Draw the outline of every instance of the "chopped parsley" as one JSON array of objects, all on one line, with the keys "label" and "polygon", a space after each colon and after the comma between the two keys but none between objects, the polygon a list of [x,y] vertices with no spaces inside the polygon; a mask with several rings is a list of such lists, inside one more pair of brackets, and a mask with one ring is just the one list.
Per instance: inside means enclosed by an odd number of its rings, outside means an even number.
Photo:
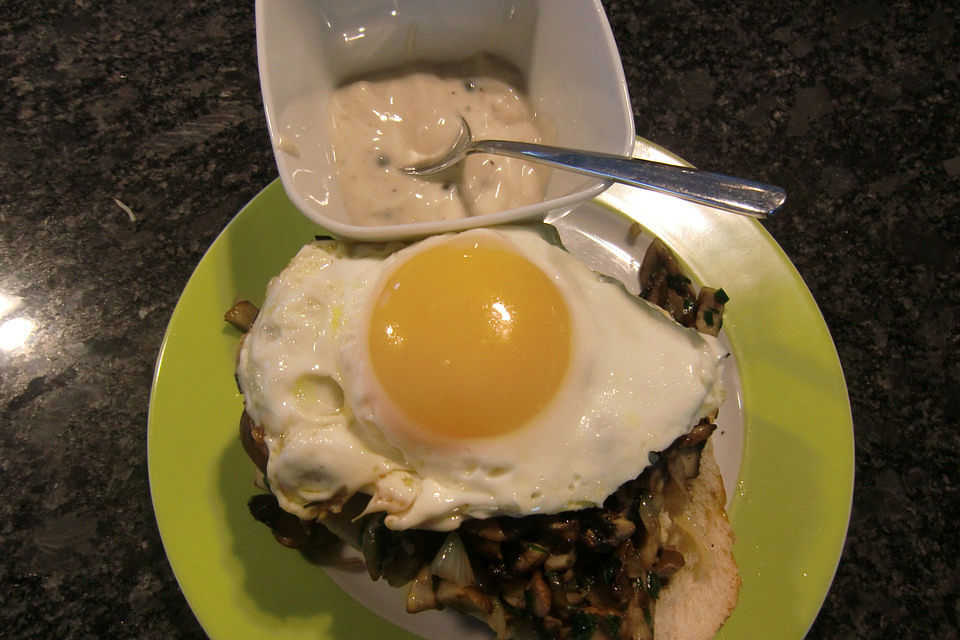
[{"label": "chopped parsley", "polygon": [[547,554],[551,552],[546,548],[538,544],[532,542],[528,542],[524,544],[527,548],[538,552]]},{"label": "chopped parsley", "polygon": [[727,303],[729,301],[729,297],[722,288],[717,290],[714,294],[714,298],[717,303],[722,305]]}]

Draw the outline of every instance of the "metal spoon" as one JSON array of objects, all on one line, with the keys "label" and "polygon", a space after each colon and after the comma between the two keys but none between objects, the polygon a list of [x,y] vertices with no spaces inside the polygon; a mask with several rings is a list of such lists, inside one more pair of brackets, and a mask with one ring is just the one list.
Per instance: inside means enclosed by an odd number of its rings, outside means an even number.
[{"label": "metal spoon", "polygon": [[472,153],[486,153],[510,156],[632,186],[668,194],[686,200],[743,215],[761,217],[774,213],[786,201],[786,193],[782,188],[740,178],[645,160],[594,152],[504,140],[474,140],[467,122],[462,117],[459,135],[451,150],[437,161],[421,166],[404,167],[403,171],[411,175],[422,176],[437,173],[459,162]]}]

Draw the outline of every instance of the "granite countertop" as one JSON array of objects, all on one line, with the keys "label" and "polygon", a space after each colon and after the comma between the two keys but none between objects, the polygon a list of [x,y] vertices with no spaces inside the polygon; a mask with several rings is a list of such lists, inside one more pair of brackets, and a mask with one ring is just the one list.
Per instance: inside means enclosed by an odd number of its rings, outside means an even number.
[{"label": "granite countertop", "polygon": [[[150,503],[145,442],[149,389],[158,347],[178,296],[205,250],[238,209],[276,176],[260,102],[251,3],[186,1],[181,3],[49,1],[5,4],[0,29],[2,84],[0,155],[0,544],[0,636],[14,638],[204,638],[167,564]],[[700,166],[784,185],[791,197],[784,211],[764,224],[799,270],[817,301],[834,338],[848,384],[856,435],[856,487],[848,538],[832,589],[810,633],[811,638],[959,637],[960,538],[949,514],[960,512],[955,454],[960,446],[960,264],[960,82],[960,13],[953,2],[650,3],[609,1],[606,5],[625,65],[639,133]]]}]

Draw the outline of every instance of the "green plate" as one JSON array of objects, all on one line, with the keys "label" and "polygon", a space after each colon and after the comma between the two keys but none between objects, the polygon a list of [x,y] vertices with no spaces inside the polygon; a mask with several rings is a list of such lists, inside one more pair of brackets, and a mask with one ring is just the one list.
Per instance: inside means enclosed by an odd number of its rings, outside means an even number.
[{"label": "green plate", "polygon": [[[731,297],[723,325],[739,368],[744,428],[742,458],[728,513],[738,539],[734,551],[744,578],[738,605],[718,637],[727,638],[802,638],[819,610],[837,566],[848,523],[853,481],[853,432],[846,389],[836,352],[819,310],[795,268],[758,222],[641,191],[615,187],[602,196],[602,204],[639,223],[671,245],[700,281],[721,284]],[[148,462],[153,505],[168,558],[185,596],[207,634],[213,639],[414,638],[418,636],[372,613],[342,590],[322,569],[275,543],[267,528],[250,518],[245,502],[253,492],[253,470],[236,436],[242,404],[232,376],[238,333],[223,322],[223,312],[238,298],[260,303],[266,284],[319,229],[297,212],[276,180],[252,200],[220,234],[191,276],[174,311],[157,361],[148,421]],[[640,140],[637,154],[672,163],[680,160]],[[377,614],[396,619],[394,614],[378,609]]]}]

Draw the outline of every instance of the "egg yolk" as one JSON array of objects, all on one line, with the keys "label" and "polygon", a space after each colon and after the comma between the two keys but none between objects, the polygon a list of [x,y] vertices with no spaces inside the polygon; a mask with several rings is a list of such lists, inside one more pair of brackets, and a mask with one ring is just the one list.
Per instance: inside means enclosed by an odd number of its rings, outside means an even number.
[{"label": "egg yolk", "polygon": [[375,374],[390,400],[419,430],[453,438],[489,437],[504,434],[524,425],[550,402],[564,379],[570,357],[571,336],[569,312],[559,289],[540,268],[493,239],[452,241],[415,254],[392,273],[374,303],[369,332],[370,357]]}]

